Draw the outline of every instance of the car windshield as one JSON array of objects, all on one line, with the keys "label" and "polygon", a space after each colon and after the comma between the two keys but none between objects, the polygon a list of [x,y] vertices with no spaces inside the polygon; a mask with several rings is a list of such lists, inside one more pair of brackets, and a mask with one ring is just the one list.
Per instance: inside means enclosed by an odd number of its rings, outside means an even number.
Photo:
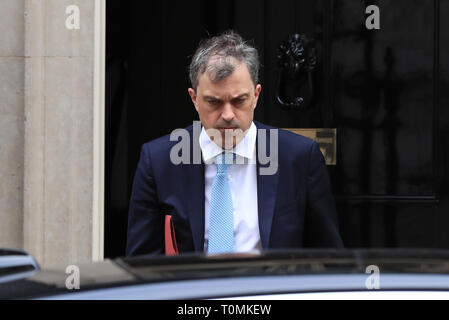
[{"label": "car windshield", "polygon": [[[273,298],[276,294],[285,299],[299,298],[303,294],[335,293],[329,296],[305,295],[304,298],[321,297],[347,298],[354,297],[349,293],[364,292],[361,298],[374,291],[391,292],[410,292],[423,291],[445,293],[449,287],[449,251],[409,250],[383,250],[321,250],[277,251],[255,254],[230,254],[209,256],[202,254],[191,254],[169,257],[142,256],[109,260],[99,263],[79,265],[78,270],[82,275],[78,284],[80,290],[70,290],[67,281],[70,275],[65,267],[56,267],[51,269],[37,270],[30,274],[23,274],[6,269],[2,270],[0,297],[5,298],[109,299],[202,299],[248,297]],[[17,275],[15,279],[7,279],[13,274]],[[337,294],[346,293],[342,297]]]}]

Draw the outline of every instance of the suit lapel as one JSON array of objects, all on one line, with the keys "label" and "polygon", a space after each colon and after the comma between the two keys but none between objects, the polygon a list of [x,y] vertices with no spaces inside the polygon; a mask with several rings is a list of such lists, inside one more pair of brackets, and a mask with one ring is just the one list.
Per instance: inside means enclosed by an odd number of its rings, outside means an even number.
[{"label": "suit lapel", "polygon": [[256,138],[257,174],[257,185],[258,207],[259,227],[262,246],[263,250],[268,248],[274,212],[278,182],[279,173],[281,168],[278,162],[278,169],[274,175],[260,175],[260,168],[269,167],[269,164],[263,165],[260,163],[259,154],[259,129],[265,129],[267,142],[266,145],[267,155],[270,155],[270,140],[269,129],[261,124],[255,122],[258,129],[257,140]]},{"label": "suit lapel", "polygon": [[204,251],[204,233],[205,223],[204,204],[205,200],[204,195],[204,164],[192,164],[184,166],[187,174],[183,175],[187,180],[185,185],[189,186],[189,190],[185,190],[185,201],[188,205],[188,214],[194,243],[195,251]]},{"label": "suit lapel", "polygon": [[[184,165],[185,174],[180,175],[180,179],[182,178],[187,179],[183,185],[188,186],[188,190],[185,190],[184,194],[185,198],[184,200],[188,208],[188,214],[195,250],[200,252],[204,251],[204,239],[205,217],[205,210],[204,206],[205,202],[204,191],[205,186],[204,181],[204,165],[201,152],[199,145],[199,135],[201,131],[201,126],[198,133],[197,128],[193,128],[189,130],[190,136],[191,164]],[[195,159],[195,151],[197,153]]]}]

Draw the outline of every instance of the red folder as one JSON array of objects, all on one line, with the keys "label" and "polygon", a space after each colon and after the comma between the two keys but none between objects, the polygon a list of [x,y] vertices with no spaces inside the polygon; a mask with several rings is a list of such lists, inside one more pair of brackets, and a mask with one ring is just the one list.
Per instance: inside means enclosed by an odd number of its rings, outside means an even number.
[{"label": "red folder", "polygon": [[172,217],[171,215],[166,215],[165,218],[165,226],[164,230],[165,234],[165,254],[168,255],[177,255],[178,253],[178,249],[175,235],[175,231],[173,222]]}]

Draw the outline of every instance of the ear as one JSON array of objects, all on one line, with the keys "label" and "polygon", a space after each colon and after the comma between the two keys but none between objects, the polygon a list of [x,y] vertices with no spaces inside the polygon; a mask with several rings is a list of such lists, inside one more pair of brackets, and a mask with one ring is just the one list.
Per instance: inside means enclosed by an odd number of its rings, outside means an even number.
[{"label": "ear", "polygon": [[189,87],[188,92],[194,105],[196,110],[198,111],[197,102],[197,96],[195,90],[191,88],[190,89]]},{"label": "ear", "polygon": [[262,89],[261,85],[259,84],[258,84],[255,89],[254,97],[255,95],[255,101],[253,109],[255,109],[256,108],[259,96]]}]

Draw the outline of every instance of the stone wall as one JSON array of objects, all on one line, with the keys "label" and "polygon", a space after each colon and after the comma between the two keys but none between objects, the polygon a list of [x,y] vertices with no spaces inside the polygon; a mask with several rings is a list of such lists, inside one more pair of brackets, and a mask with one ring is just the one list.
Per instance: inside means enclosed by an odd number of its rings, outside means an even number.
[{"label": "stone wall", "polygon": [[[102,47],[99,42],[103,41],[99,24],[103,22],[104,0],[0,0],[0,12],[6,12],[6,19],[0,20],[0,34],[6,35],[6,40],[0,41],[0,217],[0,247],[13,247],[27,250],[44,266],[78,263],[102,258],[102,213],[101,174],[101,153],[97,149],[102,147],[99,121],[101,117],[101,81],[99,51]],[[67,28],[66,20],[72,13],[65,10],[75,4],[80,11],[80,29]]]},{"label": "stone wall", "polygon": [[24,43],[24,0],[0,0],[0,11],[3,15],[0,24],[0,153],[0,247],[23,248],[23,181],[24,159]]}]

